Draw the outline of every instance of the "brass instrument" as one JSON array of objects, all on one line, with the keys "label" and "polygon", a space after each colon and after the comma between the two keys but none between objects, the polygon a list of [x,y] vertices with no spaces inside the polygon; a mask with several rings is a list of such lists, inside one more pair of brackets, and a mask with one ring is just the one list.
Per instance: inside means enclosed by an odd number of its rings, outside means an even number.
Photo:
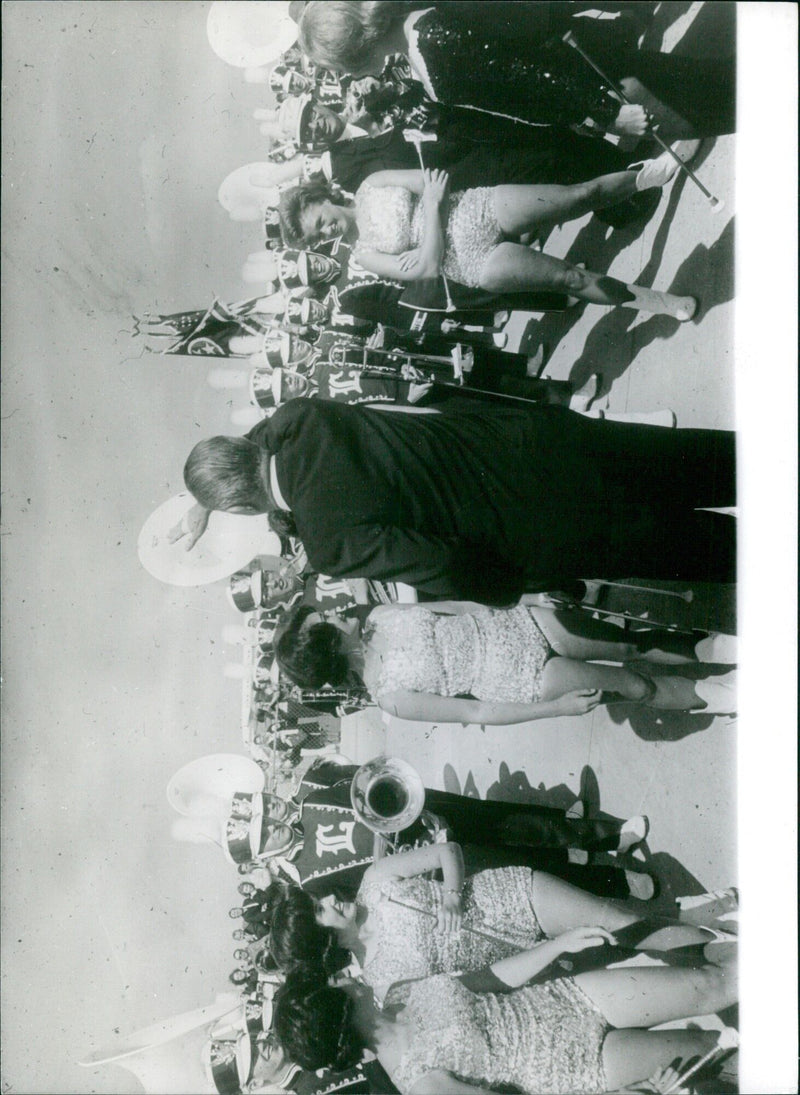
[{"label": "brass instrument", "polygon": [[[392,758],[381,755],[359,768],[351,783],[351,802],[355,817],[375,833],[373,856],[376,861],[389,853],[405,852],[415,847],[436,843],[447,836],[447,820],[424,808],[425,790],[420,776],[410,764],[398,758]],[[425,835],[416,839],[414,844],[399,844],[400,833],[419,820]]]},{"label": "brass instrument", "polygon": [[460,387],[464,387],[464,378],[472,369],[472,354],[470,349],[457,344],[449,355],[438,355],[396,348],[388,349],[367,346],[354,342],[343,342],[330,349],[329,358],[330,362],[342,368],[354,368],[369,376],[408,380],[420,383],[437,383]]},{"label": "brass instrument", "polygon": [[410,764],[398,758],[380,756],[357,769],[351,784],[351,802],[356,818],[375,833],[382,835],[397,833],[407,828],[419,818],[423,810],[425,798],[425,791],[420,776]]}]

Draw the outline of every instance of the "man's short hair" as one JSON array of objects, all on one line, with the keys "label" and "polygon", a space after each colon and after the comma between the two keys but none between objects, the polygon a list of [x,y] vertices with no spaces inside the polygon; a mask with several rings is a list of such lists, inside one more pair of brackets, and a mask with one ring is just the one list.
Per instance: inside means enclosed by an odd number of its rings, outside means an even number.
[{"label": "man's short hair", "polygon": [[241,506],[251,506],[265,511],[265,489],[260,476],[260,447],[245,437],[216,436],[204,440],[195,445],[184,466],[184,480],[188,489],[201,505],[210,510],[226,511]]}]

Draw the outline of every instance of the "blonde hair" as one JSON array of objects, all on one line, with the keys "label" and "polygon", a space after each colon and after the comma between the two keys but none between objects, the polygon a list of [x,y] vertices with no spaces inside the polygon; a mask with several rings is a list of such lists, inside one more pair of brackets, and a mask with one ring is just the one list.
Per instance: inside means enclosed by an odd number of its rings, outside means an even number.
[{"label": "blonde hair", "polygon": [[329,68],[347,71],[358,70],[368,59],[376,43],[387,34],[396,20],[405,14],[408,5],[390,0],[311,0],[304,8],[299,24],[299,43],[303,52],[319,65]]}]

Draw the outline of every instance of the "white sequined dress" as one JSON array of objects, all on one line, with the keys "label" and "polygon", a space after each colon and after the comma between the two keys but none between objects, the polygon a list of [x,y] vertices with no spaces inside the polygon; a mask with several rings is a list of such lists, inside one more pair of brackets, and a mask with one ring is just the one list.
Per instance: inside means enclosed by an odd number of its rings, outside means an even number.
[{"label": "white sequined dress", "polygon": [[364,877],[356,901],[367,909],[370,935],[362,974],[364,981],[372,987],[379,1001],[393,984],[442,972],[469,972],[481,969],[500,959],[533,947],[545,937],[535,913],[532,898],[532,871],[522,866],[480,871],[466,881],[462,893],[464,927],[475,928],[495,938],[489,939],[468,932],[446,933],[440,931],[431,913],[437,913],[441,905],[441,883],[418,877],[380,882]]},{"label": "white sequined dress", "polygon": [[390,1078],[404,1094],[426,1074],[440,1069],[454,1074],[463,1082],[489,1086],[511,1084],[529,1095],[580,1095],[608,1090],[602,1062],[602,1044],[610,1028],[600,1012],[570,977],[538,985],[522,987],[506,994],[472,993],[456,978],[440,975],[391,990],[386,1004],[403,1006],[397,1020],[412,1027],[407,1049]]},{"label": "white sequined dress", "polygon": [[[447,276],[464,285],[475,287],[480,286],[480,273],[489,254],[504,238],[496,217],[492,188],[475,188],[450,195],[448,201],[445,252],[442,265]],[[365,180],[355,194],[356,219],[359,232],[355,253],[370,251],[396,255],[419,247],[423,236],[424,207],[420,198],[409,190],[399,186],[373,187]]]},{"label": "white sequined dress", "polygon": [[[387,606],[377,611],[369,618],[364,635],[368,649],[364,677],[366,686],[375,699],[391,691],[406,690],[444,696],[470,696],[485,701],[527,703],[540,700],[542,670],[550,652],[550,646],[526,606],[518,606],[509,610],[481,608],[464,615],[442,615],[421,607],[394,608]],[[375,635],[374,651],[370,649],[370,638]]]}]

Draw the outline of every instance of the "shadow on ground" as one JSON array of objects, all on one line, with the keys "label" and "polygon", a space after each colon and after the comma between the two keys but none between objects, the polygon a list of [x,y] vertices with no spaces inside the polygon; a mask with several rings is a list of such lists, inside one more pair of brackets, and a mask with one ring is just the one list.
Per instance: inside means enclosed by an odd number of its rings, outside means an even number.
[{"label": "shadow on ground", "polygon": [[[736,4],[712,0],[703,4],[673,52],[677,55],[698,57],[712,54],[718,57],[731,56],[736,53]],[[661,4],[661,9],[675,9],[689,6],[682,3]],[[657,12],[648,32],[652,31],[658,20]],[[667,25],[674,20],[673,12],[670,10]],[[713,49],[709,50],[709,43],[713,43]]]},{"label": "shadow on ground", "polygon": [[[566,810],[573,806],[579,796],[577,791],[572,791],[565,783],[546,790],[544,784],[535,787],[530,783],[526,773],[522,770],[512,772],[504,761],[500,763],[497,780],[488,787],[485,795],[486,799],[507,802],[517,802]],[[481,797],[471,772],[467,776],[462,787],[455,769],[450,764],[444,766],[443,776],[445,791],[477,798]]]},{"label": "shadow on ground", "polygon": [[[572,368],[569,379],[578,389],[595,373],[600,372],[603,378],[601,394],[608,393],[613,382],[627,370],[642,350],[655,341],[664,340],[673,335],[681,324],[671,316],[653,315],[641,323],[637,322],[637,313],[625,308],[617,308],[603,316],[588,334],[582,351]],[[699,322],[715,307],[733,299],[733,249],[734,233],[733,217],[711,247],[699,243],[679,268],[668,291],[675,294],[699,296],[699,306],[694,322]],[[650,286],[652,259],[637,280],[639,284]]]},{"label": "shadow on ground", "polygon": [[666,30],[677,20],[685,15],[692,6],[692,0],[677,0],[668,4],[661,3],[657,5],[641,43],[641,48],[651,51],[660,51],[663,45],[663,40]]},{"label": "shadow on ground", "polygon": [[609,720],[617,725],[628,725],[639,738],[648,741],[667,741],[674,742],[709,729],[714,723],[716,716],[686,712],[658,711],[633,704],[615,704],[607,708]]},{"label": "shadow on ground", "polygon": [[[600,273],[608,271],[615,258],[642,234],[646,222],[620,229],[611,230],[594,216],[574,239],[564,259],[573,264],[583,263],[589,270]],[[529,323],[521,340],[520,352],[533,352],[529,349],[543,343],[552,346],[565,338],[582,317],[585,308],[595,308],[590,304],[576,304],[565,312],[547,314],[540,320]],[[637,311],[626,308],[615,308],[599,319],[588,335],[587,346],[594,336],[609,350],[622,351],[625,364],[620,372],[630,363],[637,352],[630,337],[625,334],[638,316]],[[672,183],[667,206],[655,235],[647,264],[635,280],[637,284],[650,288],[661,263],[685,181],[683,176]],[[569,378],[575,383],[579,377],[576,369]],[[677,328],[678,322],[667,318],[672,325],[670,333]]]},{"label": "shadow on ground", "polygon": [[675,911],[675,902],[678,897],[701,894],[707,888],[670,853],[660,852],[650,855],[645,848],[645,868],[659,880],[660,890],[658,898],[653,902],[648,903],[648,910],[669,913]]},{"label": "shadow on ground", "polygon": [[[580,773],[578,790],[574,791],[564,783],[546,789],[542,783],[538,787],[532,786],[524,770],[511,771],[505,762],[500,763],[497,780],[487,788],[486,799],[507,802],[517,802],[567,810],[573,806],[578,797],[584,802],[586,817],[609,819],[611,816],[600,809],[600,790],[594,770],[587,764]],[[621,856],[599,853],[592,857],[594,863],[639,871],[645,870],[657,880],[659,890],[657,898],[647,902],[634,902],[644,914],[657,912],[666,915],[674,914],[676,897],[704,893],[705,886],[673,856],[664,852],[650,853],[646,842],[639,846],[645,860],[631,855]],[[468,774],[462,786],[454,768],[447,764],[443,771],[444,787],[448,792],[479,797],[472,773]]]}]

